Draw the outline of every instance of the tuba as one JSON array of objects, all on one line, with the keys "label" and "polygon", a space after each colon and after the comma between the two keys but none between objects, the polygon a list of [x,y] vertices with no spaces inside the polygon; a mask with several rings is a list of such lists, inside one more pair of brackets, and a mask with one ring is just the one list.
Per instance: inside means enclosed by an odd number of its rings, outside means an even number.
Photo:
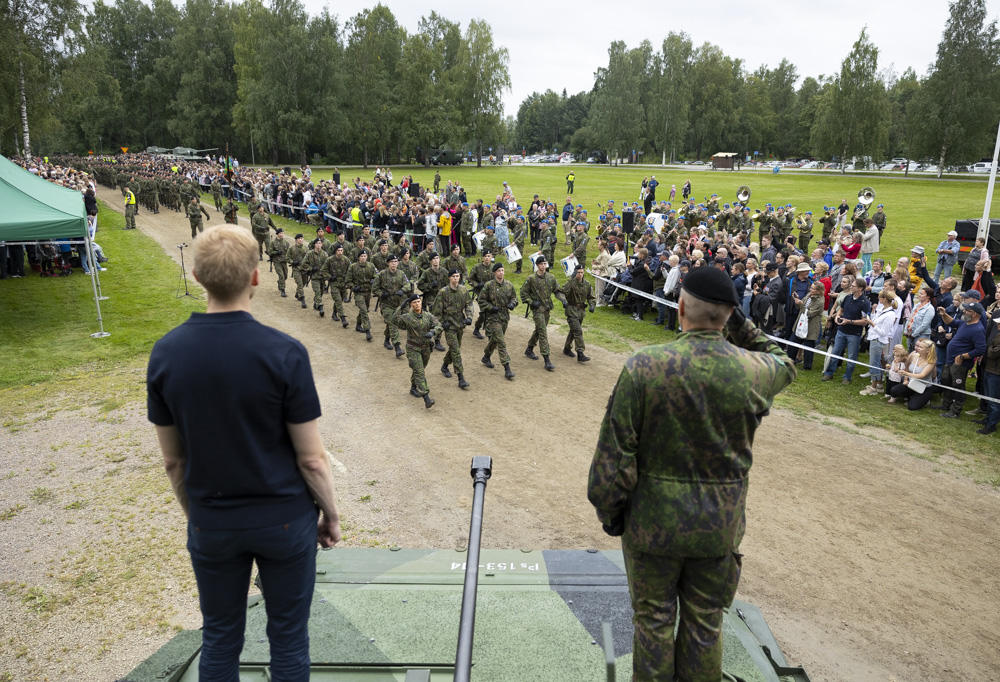
[{"label": "tuba", "polygon": [[866,213],[868,208],[873,202],[876,195],[875,190],[871,187],[866,186],[859,191],[858,198],[859,206],[854,215],[854,219],[856,220]]},{"label": "tuba", "polygon": [[751,195],[751,190],[749,186],[743,185],[738,188],[737,193],[737,199],[739,203],[744,206],[749,202]]}]

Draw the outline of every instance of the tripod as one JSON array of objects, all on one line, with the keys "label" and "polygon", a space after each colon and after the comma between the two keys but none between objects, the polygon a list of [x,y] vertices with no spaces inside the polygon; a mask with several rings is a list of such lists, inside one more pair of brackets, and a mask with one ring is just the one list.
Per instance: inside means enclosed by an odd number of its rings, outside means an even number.
[{"label": "tripod", "polygon": [[[186,270],[184,258],[184,249],[189,246],[185,242],[176,246],[180,251],[182,269],[181,278],[177,288],[176,299],[185,296],[197,299],[200,297],[190,292],[188,286],[188,282],[186,276]],[[181,283],[183,281],[184,293],[180,293]]]}]

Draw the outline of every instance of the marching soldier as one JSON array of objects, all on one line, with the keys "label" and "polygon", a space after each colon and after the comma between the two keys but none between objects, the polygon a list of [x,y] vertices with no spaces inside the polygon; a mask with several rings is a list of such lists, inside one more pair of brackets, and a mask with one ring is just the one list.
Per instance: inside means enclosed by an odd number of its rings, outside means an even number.
[{"label": "marching soldier", "polygon": [[263,260],[262,255],[266,246],[269,251],[270,235],[270,228],[277,230],[277,228],[270,216],[265,213],[263,204],[260,204],[251,218],[251,227],[252,233],[258,243],[259,251],[259,260]]},{"label": "marching soldier", "polygon": [[371,262],[379,273],[385,270],[388,264],[389,256],[390,256],[388,242],[384,240],[380,240],[377,245],[378,250],[372,257]]},{"label": "marching soldier", "polygon": [[558,242],[558,235],[556,225],[546,220],[542,222],[542,228],[540,249],[546,260],[555,260],[555,249]]},{"label": "marching soldier", "polygon": [[213,179],[211,186],[211,192],[213,196],[215,205],[217,212],[221,212],[223,207],[222,200],[222,186],[217,177]]},{"label": "marching soldier", "polygon": [[[593,313],[595,309],[596,299],[591,283],[584,278],[584,268],[583,264],[578,264],[574,271],[574,275],[558,290],[565,298],[565,311],[570,330],[565,342],[563,353],[571,358],[575,356],[579,363],[586,363],[590,358],[584,354],[585,344],[583,337],[582,322],[587,311]],[[570,348],[575,342],[576,354]]]},{"label": "marching soldier", "polygon": [[422,398],[427,409],[436,403],[429,395],[429,389],[426,381],[425,370],[433,348],[433,339],[443,331],[440,324],[432,313],[423,310],[421,296],[412,293],[407,300],[410,309],[396,317],[396,325],[407,332],[406,355],[411,371],[411,396]]},{"label": "marching soldier", "polygon": [[190,222],[192,239],[196,238],[198,233],[204,232],[204,226],[202,218],[203,213],[206,221],[211,217],[204,208],[198,201],[196,197],[192,197],[191,201],[186,207],[186,212]]},{"label": "marching soldier", "polygon": [[499,255],[501,249],[500,249],[498,240],[494,233],[494,228],[491,224],[485,227],[486,235],[483,240],[482,245],[482,251],[492,253],[495,257]]},{"label": "marching soldier", "polygon": [[363,249],[357,254],[357,261],[349,267],[347,277],[347,286],[352,289],[355,303],[358,309],[358,313],[355,330],[360,333],[364,333],[367,341],[371,342],[372,336],[368,311],[371,297],[372,283],[377,274],[375,267],[367,261],[368,257],[368,251]]},{"label": "marching soldier", "polygon": [[[234,224],[238,224],[237,212],[239,211],[239,206],[233,202],[232,196],[230,197],[224,208],[224,219],[226,223]],[[193,195],[191,199],[197,199]]]},{"label": "marching soldier", "polygon": [[277,227],[275,239],[270,241],[268,245],[268,254],[277,277],[277,284],[281,297],[287,297],[285,289],[285,283],[287,279],[287,271],[289,244],[284,238],[284,230]]},{"label": "marching soldier", "polygon": [[460,274],[460,283],[464,284],[467,276],[467,266],[465,260],[460,254],[460,248],[458,244],[451,245],[451,254],[443,261],[442,266],[449,274],[452,269],[457,269]]},{"label": "marching soldier", "polygon": [[412,285],[398,268],[399,260],[395,254],[388,254],[387,259],[387,266],[379,272],[375,279],[374,290],[379,297],[379,302],[383,319],[385,323],[384,337],[384,347],[388,350],[395,350],[396,357],[402,357],[404,353],[400,346],[398,330],[395,319],[400,305],[404,298],[412,289]]},{"label": "marching soldier", "polygon": [[[322,248],[322,240],[318,238],[313,240],[310,245],[312,247],[304,257],[302,263],[302,269],[305,276],[311,284],[314,294],[313,309],[319,312],[319,317],[324,317],[325,313],[323,305],[323,290],[324,284],[321,271],[327,257]],[[303,299],[303,308],[306,305]]]},{"label": "marching soldier", "polygon": [[500,361],[505,371],[505,378],[513,380],[515,375],[510,368],[510,360],[504,336],[510,319],[510,313],[518,304],[517,294],[512,284],[504,279],[504,267],[500,262],[493,265],[493,278],[485,284],[478,297],[480,308],[486,312],[486,330],[489,340],[481,361],[487,368],[494,368],[491,357],[493,351],[498,350]]},{"label": "marching soldier", "polygon": [[464,389],[471,385],[464,379],[464,370],[461,354],[461,344],[465,327],[472,324],[472,295],[468,288],[461,283],[461,273],[456,267],[449,271],[449,284],[441,289],[436,298],[434,312],[443,327],[448,348],[441,369],[442,374],[447,378],[452,377],[448,364],[453,364],[458,380],[459,388]]},{"label": "marching soldier", "polygon": [[440,190],[440,186],[441,178],[439,171],[435,171],[434,179],[433,184],[433,193],[438,194]]},{"label": "marching soldier", "polygon": [[585,224],[577,222],[575,226],[576,233],[573,238],[572,247],[573,254],[576,258],[579,264],[583,264],[586,262],[587,250],[587,246],[589,242],[589,238],[585,232]]},{"label": "marching soldier", "polygon": [[412,260],[411,251],[407,249],[402,252],[399,256],[400,260],[399,268],[404,272],[410,282],[415,282],[419,277],[420,271],[418,265]]},{"label": "marching soldier", "polygon": [[551,311],[553,307],[552,298],[553,293],[565,305],[566,299],[559,289],[556,279],[552,274],[547,272],[547,262],[544,257],[540,257],[535,261],[536,274],[526,278],[520,289],[520,299],[528,304],[531,313],[535,328],[529,340],[524,354],[532,360],[537,360],[538,356],[534,353],[533,348],[537,344],[544,359],[544,368],[552,372],[555,368],[550,359],[550,350],[547,334],[547,327]]},{"label": "marching soldier", "polygon": [[[472,288],[474,297],[478,297],[484,287],[493,277],[493,269],[492,254],[487,252],[483,254],[483,260],[474,267],[469,277],[469,282]],[[476,339],[485,339],[480,330],[481,330],[485,321],[485,310],[480,306],[479,314],[476,320],[473,335]]]},{"label": "marching soldier", "polygon": [[[417,286],[422,294],[424,307],[429,310],[433,309],[434,302],[438,292],[448,283],[448,276],[447,271],[440,267],[440,255],[435,252],[430,259],[430,267],[422,272],[417,282]],[[435,340],[435,349],[441,352],[446,351],[440,340],[440,333]]]},{"label": "marching soldier", "polygon": [[475,246],[472,236],[475,231],[478,215],[475,210],[470,210],[467,203],[463,203],[463,212],[460,223],[461,248],[467,258],[475,254]]},{"label": "marching soldier", "polygon": [[351,263],[344,255],[344,245],[340,242],[334,242],[332,248],[332,254],[324,263],[321,271],[329,292],[333,305],[332,320],[340,320],[343,327],[347,328],[349,324],[347,320],[344,308],[344,301],[347,297],[347,273]]},{"label": "marching soldier", "polygon": [[292,267],[292,274],[296,287],[294,298],[300,302],[302,308],[306,308],[304,289],[306,280],[306,276],[303,271],[303,260],[308,253],[308,250],[304,244],[304,235],[300,233],[295,235],[295,243],[289,248],[287,256]]}]

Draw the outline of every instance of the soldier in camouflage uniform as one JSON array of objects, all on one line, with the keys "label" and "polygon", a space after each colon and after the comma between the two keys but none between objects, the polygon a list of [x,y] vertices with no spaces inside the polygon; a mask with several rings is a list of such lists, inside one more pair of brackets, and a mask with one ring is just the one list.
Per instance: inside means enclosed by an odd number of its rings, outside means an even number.
[{"label": "soldier in camouflage uniform", "polygon": [[572,251],[579,264],[585,264],[587,261],[587,247],[589,243],[589,237],[586,233],[584,224],[579,222],[575,226],[576,234],[574,234],[572,244]]},{"label": "soldier in camouflage uniform", "polygon": [[813,235],[813,220],[811,211],[806,211],[802,219],[802,223],[799,227],[799,236],[798,238],[799,248],[808,258],[809,254],[809,248]]},{"label": "soldier in camouflage uniform", "polygon": [[289,244],[284,238],[284,232],[282,228],[276,228],[276,238],[272,240],[268,243],[268,254],[277,277],[277,284],[281,297],[287,297],[285,290],[285,284],[288,273],[287,269],[288,259]]},{"label": "soldier in camouflage uniform", "polygon": [[258,243],[260,260],[263,260],[262,255],[265,249],[269,249],[270,237],[270,228],[277,230],[277,228],[270,216],[265,213],[263,204],[259,204],[257,210],[252,214],[251,221],[251,229],[254,237]]},{"label": "soldier in camouflage uniform", "polygon": [[554,367],[550,358],[550,350],[547,334],[547,327],[551,311],[553,307],[552,298],[553,293],[565,305],[566,299],[559,289],[556,279],[552,274],[547,272],[547,261],[544,257],[540,257],[535,261],[536,273],[526,278],[520,289],[520,299],[527,304],[531,313],[535,328],[529,340],[524,354],[532,360],[537,360],[538,356],[534,353],[533,348],[537,344],[544,359],[544,366],[546,370],[553,371]]},{"label": "soldier in camouflage uniform", "polygon": [[292,267],[292,275],[296,285],[295,299],[300,301],[302,309],[306,307],[304,289],[307,280],[302,268],[302,261],[308,253],[308,250],[304,243],[304,235],[300,233],[295,235],[295,243],[289,249],[287,255],[289,262]]},{"label": "soldier in camouflage uniform", "polygon": [[219,212],[223,209],[222,198],[222,187],[218,178],[214,178],[211,185],[211,192],[213,196],[216,210]]},{"label": "soldier in camouflage uniform", "polygon": [[463,203],[463,211],[459,225],[461,241],[461,248],[465,257],[472,257],[475,253],[475,246],[472,237],[476,227],[476,219],[477,215],[474,209],[470,209],[467,203]]},{"label": "soldier in camouflage uniform", "polygon": [[395,350],[396,357],[401,357],[404,353],[400,346],[398,331],[395,320],[399,308],[405,296],[412,292],[412,285],[403,272],[398,269],[399,259],[395,254],[388,254],[386,267],[377,274],[373,287],[374,293],[378,296],[382,316],[385,323],[384,340],[384,347],[388,350]]},{"label": "soldier in camouflage uniform", "polygon": [[[327,257],[322,248],[322,240],[317,238],[310,243],[311,249],[302,259],[301,268],[304,276],[311,284],[314,294],[313,309],[318,311],[320,317],[325,317],[323,302],[323,296],[324,284],[321,271]],[[305,303],[303,298],[303,308]]]},{"label": "soldier in camouflage uniform", "polygon": [[407,332],[406,357],[411,370],[411,395],[424,399],[425,407],[430,408],[435,402],[429,395],[429,390],[424,372],[433,348],[433,339],[441,333],[441,325],[431,312],[423,311],[421,297],[412,293],[408,300],[409,310],[396,316],[396,325]]},{"label": "soldier in camouflage uniform", "polygon": [[[565,342],[563,353],[570,357],[575,357],[581,363],[589,361],[589,357],[584,354],[585,344],[583,337],[582,322],[587,311],[593,313],[595,309],[596,299],[592,286],[584,277],[584,268],[583,264],[578,264],[574,270],[574,274],[559,290],[566,300],[565,307],[566,316],[570,330]],[[575,343],[576,353],[571,350],[571,343]]]},{"label": "soldier in camouflage uniform", "polygon": [[380,272],[386,269],[390,255],[388,242],[384,240],[379,240],[377,247],[377,252],[372,257],[371,262],[375,267],[378,272]]},{"label": "soldier in camouflage uniform", "polygon": [[321,272],[334,306],[331,320],[340,320],[344,328],[349,327],[344,308],[344,301],[347,296],[347,288],[346,279],[350,261],[345,257],[343,252],[344,248],[342,243],[334,242],[332,246],[332,254],[324,262]]},{"label": "soldier in camouflage uniform", "polygon": [[442,374],[447,378],[452,377],[448,364],[453,364],[458,378],[458,385],[462,390],[470,386],[464,377],[464,368],[461,356],[461,344],[465,327],[472,324],[472,294],[466,286],[460,283],[462,274],[456,267],[449,270],[449,284],[442,288],[435,299],[435,307],[433,311],[443,326],[448,348],[441,369]]},{"label": "soldier in camouflage uniform", "polygon": [[829,240],[837,221],[837,212],[835,207],[833,208],[824,206],[824,216],[821,220],[822,228],[822,239]]},{"label": "soldier in camouflage uniform", "polygon": [[196,238],[197,234],[204,231],[204,226],[202,218],[203,213],[206,221],[209,219],[209,215],[197,200],[196,198],[192,198],[191,202],[186,206],[186,214],[189,219],[191,228],[192,239]]},{"label": "soldier in camouflage uniform", "polygon": [[[491,253],[484,253],[482,262],[475,266],[470,274],[469,281],[473,292],[473,296],[477,298],[479,294],[487,283],[493,279],[493,258]],[[480,330],[481,330],[485,321],[485,310],[480,306],[479,314],[476,320],[473,335],[476,339],[485,339]]]},{"label": "soldier in camouflage uniform", "polygon": [[377,274],[375,267],[367,261],[368,257],[368,250],[362,249],[357,256],[357,262],[351,264],[348,270],[346,282],[348,287],[353,291],[355,303],[358,309],[358,313],[355,330],[360,333],[365,333],[367,342],[372,340],[370,321],[368,313],[371,297],[372,283]]},{"label": "soldier in camouflage uniform", "polygon": [[445,258],[441,265],[449,274],[452,269],[459,269],[460,277],[460,283],[464,284],[467,277],[467,266],[465,260],[459,253],[460,249],[458,244],[452,244],[449,257]]},{"label": "soldier in camouflage uniform", "polygon": [[504,279],[504,266],[496,262],[493,266],[493,279],[486,283],[478,296],[479,305],[486,315],[486,330],[489,340],[481,361],[488,368],[494,368],[491,358],[493,350],[497,350],[505,371],[505,378],[512,380],[515,376],[510,367],[510,360],[504,336],[510,319],[510,313],[518,304],[517,295],[512,284]]},{"label": "soldier in camouflage uniform", "polygon": [[[693,269],[683,280],[679,313],[684,331],[671,343],[647,347],[634,353],[626,362],[608,403],[590,471],[588,495],[607,534],[621,537],[634,614],[633,680],[719,680],[722,676],[722,611],[732,603],[740,577],[741,555],[737,552],[745,530],[745,505],[754,431],[771,407],[773,397],[795,379],[794,365],[781,348],[744,317],[731,278],[718,268]],[[676,644],[673,636],[679,603],[680,616]]]},{"label": "soldier in camouflage uniform", "polygon": [[239,210],[238,204],[234,203],[233,199],[230,197],[224,208],[224,219],[226,223],[233,224],[238,224],[238,219],[237,214]]},{"label": "soldier in camouflage uniform", "polygon": [[509,221],[508,226],[510,237],[510,243],[516,246],[521,254],[521,258],[516,261],[516,267],[515,274],[520,274],[522,271],[522,266],[524,258],[525,239],[527,235],[528,227],[525,220],[521,215],[521,209],[519,208],[517,214]]},{"label": "soldier in camouflage uniform", "polygon": [[492,225],[485,227],[486,234],[482,242],[481,252],[488,252],[497,257],[501,251],[498,240],[494,233],[494,229]]},{"label": "soldier in camouflage uniform", "polygon": [[547,223],[547,221],[542,221],[542,228],[540,250],[547,261],[555,262],[555,249],[558,242],[558,235],[555,223]]},{"label": "soldier in camouflage uniform", "polygon": [[[438,293],[448,282],[448,272],[440,267],[440,255],[435,252],[431,257],[431,266],[423,271],[416,283],[423,296],[423,307],[428,311],[433,309],[435,299]],[[442,353],[446,348],[440,342],[440,331],[435,341],[435,349]]]},{"label": "soldier in camouflage uniform", "polygon": [[400,262],[399,267],[407,277],[410,282],[415,282],[419,277],[420,271],[418,266],[412,259],[412,253],[410,250],[406,250],[399,254]]}]

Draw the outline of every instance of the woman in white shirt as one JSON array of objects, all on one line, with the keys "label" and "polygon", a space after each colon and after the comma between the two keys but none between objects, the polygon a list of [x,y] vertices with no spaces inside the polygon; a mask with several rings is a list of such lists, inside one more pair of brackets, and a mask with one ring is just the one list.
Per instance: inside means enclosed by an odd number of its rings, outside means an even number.
[{"label": "woman in white shirt", "polygon": [[871,382],[869,386],[860,391],[860,395],[878,395],[883,393],[883,368],[887,361],[887,356],[898,315],[899,299],[888,290],[883,289],[879,296],[879,303],[872,315],[862,320],[868,327],[867,337],[870,344],[869,358]]}]

